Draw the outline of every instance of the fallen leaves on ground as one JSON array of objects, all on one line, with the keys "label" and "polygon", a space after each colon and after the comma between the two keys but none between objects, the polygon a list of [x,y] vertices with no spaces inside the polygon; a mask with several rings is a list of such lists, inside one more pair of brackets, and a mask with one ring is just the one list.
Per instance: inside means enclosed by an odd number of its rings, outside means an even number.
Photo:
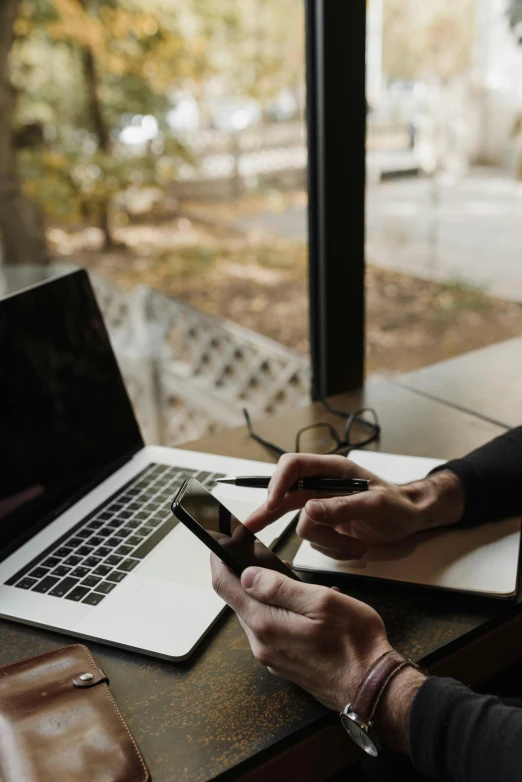
[{"label": "fallen leaves on ground", "polygon": [[[82,228],[76,233],[54,228],[55,249],[62,258],[75,261],[92,270],[106,275],[126,289],[144,283],[168,296],[177,297],[207,313],[229,319],[304,354],[309,352],[307,247],[300,242],[261,234],[227,230],[226,222],[238,215],[232,204],[215,206],[216,225],[212,223],[211,205],[199,205],[199,215],[187,216],[187,205],[181,205],[180,214],[161,221],[120,227],[117,238],[126,246],[110,253],[93,248],[93,229],[86,229],[89,242],[82,244]],[[459,282],[443,285],[403,274],[376,268],[369,264],[366,277],[367,335],[367,371],[405,371],[430,364],[489,344],[522,334],[522,305],[490,297],[480,290]],[[243,214],[260,206],[255,200],[241,208]]]}]

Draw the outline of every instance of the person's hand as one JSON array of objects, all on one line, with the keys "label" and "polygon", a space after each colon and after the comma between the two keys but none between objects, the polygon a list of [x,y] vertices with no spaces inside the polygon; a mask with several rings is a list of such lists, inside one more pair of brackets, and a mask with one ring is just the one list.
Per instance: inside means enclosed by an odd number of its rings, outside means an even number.
[{"label": "person's hand", "polygon": [[[244,571],[240,580],[212,553],[211,564],[214,589],[235,611],[246,634],[255,658],[273,674],[284,678],[301,687],[326,706],[339,712],[352,701],[357,688],[366,672],[379,657],[391,649],[381,617],[370,606],[326,587],[305,584],[271,570],[253,567]],[[376,715],[380,739],[391,748],[407,752],[409,715],[414,696],[427,677],[412,668],[406,668],[394,677],[380,701]]]},{"label": "person's hand", "polygon": [[[287,454],[281,457],[269,486],[269,496],[267,502],[252,514],[246,523],[252,532],[258,532],[287,512],[303,508],[296,532],[324,554],[338,560],[356,559],[364,555],[368,545],[386,545],[405,538],[421,530],[457,523],[464,511],[465,498],[459,479],[451,471],[442,471],[412,484],[398,485],[388,483],[342,456],[320,456],[308,454]],[[364,478],[370,481],[370,490],[350,495],[330,497],[306,491],[288,491],[301,478],[311,476],[346,478]]]},{"label": "person's hand", "polygon": [[374,661],[391,648],[380,616],[369,606],[327,587],[305,584],[271,570],[255,567],[245,570],[240,581],[215,555],[211,555],[213,586],[216,591],[237,614],[250,643],[253,654],[272,673],[290,680],[307,691],[327,707],[340,711],[352,698],[363,675]]}]

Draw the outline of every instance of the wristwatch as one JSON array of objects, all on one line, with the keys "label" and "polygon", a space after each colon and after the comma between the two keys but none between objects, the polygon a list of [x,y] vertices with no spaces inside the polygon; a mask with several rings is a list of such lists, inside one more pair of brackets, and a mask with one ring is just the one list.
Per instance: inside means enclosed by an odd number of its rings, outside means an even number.
[{"label": "wristwatch", "polygon": [[353,699],[343,710],[340,715],[341,722],[346,731],[358,746],[371,756],[376,757],[379,752],[379,747],[374,735],[374,729],[373,718],[382,695],[390,681],[403,669],[408,666],[420,669],[415,663],[394,650],[390,650],[377,659],[367,672],[360,683]]}]

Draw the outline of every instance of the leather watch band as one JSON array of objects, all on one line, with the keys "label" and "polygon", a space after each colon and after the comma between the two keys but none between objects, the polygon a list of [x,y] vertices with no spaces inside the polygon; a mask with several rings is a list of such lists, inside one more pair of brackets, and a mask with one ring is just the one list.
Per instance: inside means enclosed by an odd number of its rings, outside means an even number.
[{"label": "leather watch band", "polygon": [[369,725],[372,721],[381,697],[391,679],[407,666],[418,667],[398,652],[392,649],[377,659],[369,669],[361,681],[350,705],[350,711],[356,713],[363,722]]}]

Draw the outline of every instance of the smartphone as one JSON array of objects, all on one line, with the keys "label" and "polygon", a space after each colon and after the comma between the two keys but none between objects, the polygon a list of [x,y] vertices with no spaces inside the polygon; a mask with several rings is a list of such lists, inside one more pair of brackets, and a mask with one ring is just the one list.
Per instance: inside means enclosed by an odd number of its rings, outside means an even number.
[{"label": "smartphone", "polygon": [[249,566],[258,566],[274,570],[296,580],[301,580],[268,548],[196,479],[190,477],[181,487],[171,505],[172,514],[201,540],[233,572],[238,576]]}]

